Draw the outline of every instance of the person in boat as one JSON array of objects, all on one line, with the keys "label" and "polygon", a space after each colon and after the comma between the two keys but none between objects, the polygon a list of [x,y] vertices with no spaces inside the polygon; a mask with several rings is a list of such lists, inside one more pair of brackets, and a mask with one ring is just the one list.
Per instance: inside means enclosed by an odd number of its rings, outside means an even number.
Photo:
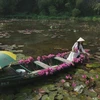
[{"label": "person in boat", "polygon": [[81,53],[85,54],[89,56],[90,54],[86,52],[85,51],[83,48],[83,43],[85,40],[84,39],[80,37],[74,44],[72,47],[72,50],[69,55],[67,59],[68,60],[73,62],[75,58],[79,57]]}]

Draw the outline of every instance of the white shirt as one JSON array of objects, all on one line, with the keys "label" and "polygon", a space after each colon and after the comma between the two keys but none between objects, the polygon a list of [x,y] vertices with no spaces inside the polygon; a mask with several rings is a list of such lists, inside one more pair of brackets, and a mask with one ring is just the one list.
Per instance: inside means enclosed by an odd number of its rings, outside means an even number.
[{"label": "white shirt", "polygon": [[81,44],[80,42],[79,47],[78,49],[78,42],[75,42],[73,46],[72,45],[72,50],[69,55],[67,59],[67,60],[72,61],[73,61],[75,57],[76,59],[80,54],[81,52],[86,53],[85,50],[84,50],[82,45]]}]

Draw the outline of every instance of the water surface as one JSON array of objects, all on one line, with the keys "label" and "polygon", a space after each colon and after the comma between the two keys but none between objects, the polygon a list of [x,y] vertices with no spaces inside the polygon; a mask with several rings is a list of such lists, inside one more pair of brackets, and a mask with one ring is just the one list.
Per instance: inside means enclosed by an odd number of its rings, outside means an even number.
[{"label": "water surface", "polygon": [[[99,22],[77,22],[73,20],[35,20],[4,20],[0,22],[0,43],[1,41],[2,45],[7,45],[12,47],[10,49],[17,50],[19,50],[19,52],[12,51],[16,53],[21,53],[26,55],[35,57],[39,55],[42,55],[52,53],[56,53],[66,51],[67,49],[70,50],[73,44],[79,37],[83,37],[86,41],[85,44],[85,48],[87,48],[91,49],[91,52],[98,50],[100,40],[99,38],[100,36],[99,31],[100,33]],[[8,49],[8,47],[6,46],[5,50],[6,49]]]}]

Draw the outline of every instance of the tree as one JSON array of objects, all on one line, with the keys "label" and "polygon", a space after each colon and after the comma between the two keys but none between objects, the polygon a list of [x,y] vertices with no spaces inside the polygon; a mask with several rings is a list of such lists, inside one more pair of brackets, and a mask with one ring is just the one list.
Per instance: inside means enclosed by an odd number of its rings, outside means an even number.
[{"label": "tree", "polygon": [[72,11],[72,16],[76,17],[77,16],[80,14],[80,10],[76,8],[75,7]]},{"label": "tree", "polygon": [[97,13],[98,16],[100,13],[100,3],[97,3],[94,7],[94,11],[98,12]]}]

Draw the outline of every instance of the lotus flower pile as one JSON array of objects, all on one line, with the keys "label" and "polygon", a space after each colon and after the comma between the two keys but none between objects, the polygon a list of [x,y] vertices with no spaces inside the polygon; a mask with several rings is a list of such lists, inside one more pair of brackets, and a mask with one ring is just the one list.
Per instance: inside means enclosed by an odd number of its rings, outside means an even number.
[{"label": "lotus flower pile", "polygon": [[[47,75],[52,74],[56,71],[59,71],[65,68],[67,68],[75,65],[73,64],[76,63],[80,63],[78,62],[83,63],[84,59],[85,59],[84,55],[80,55],[80,57],[79,58],[75,58],[74,61],[74,63],[70,63],[66,64],[68,63],[63,63],[57,66],[55,67],[57,68],[52,68],[54,67],[50,68],[44,69],[38,72],[38,75],[42,76],[43,75]],[[36,59],[39,61],[45,61],[45,60],[54,58],[56,56],[63,57],[68,53],[66,52],[62,53],[58,53],[57,55],[51,54],[50,53],[47,57],[46,55],[40,57],[39,55]],[[26,65],[30,63],[30,62],[34,63],[32,62],[36,60],[33,59],[33,57],[28,57],[30,58],[18,60],[20,61],[17,63],[22,64],[26,64]]]},{"label": "lotus flower pile", "polygon": [[17,62],[20,64],[28,64],[33,61],[34,61],[33,57],[30,57],[26,59],[22,59]]},{"label": "lotus flower pile", "polygon": [[52,68],[46,68],[48,69],[40,70],[38,73],[39,76],[46,75],[53,74],[55,70]]},{"label": "lotus flower pile", "polygon": [[[54,58],[55,56],[59,56],[64,57],[65,56],[67,52],[63,52],[65,53],[58,53],[57,55],[53,54],[46,55],[42,56],[39,56],[35,59],[39,61],[44,61],[48,59]],[[26,59],[22,59],[17,62],[20,64],[29,64],[29,63],[34,61],[36,60],[32,58],[34,57],[30,57]]]}]

